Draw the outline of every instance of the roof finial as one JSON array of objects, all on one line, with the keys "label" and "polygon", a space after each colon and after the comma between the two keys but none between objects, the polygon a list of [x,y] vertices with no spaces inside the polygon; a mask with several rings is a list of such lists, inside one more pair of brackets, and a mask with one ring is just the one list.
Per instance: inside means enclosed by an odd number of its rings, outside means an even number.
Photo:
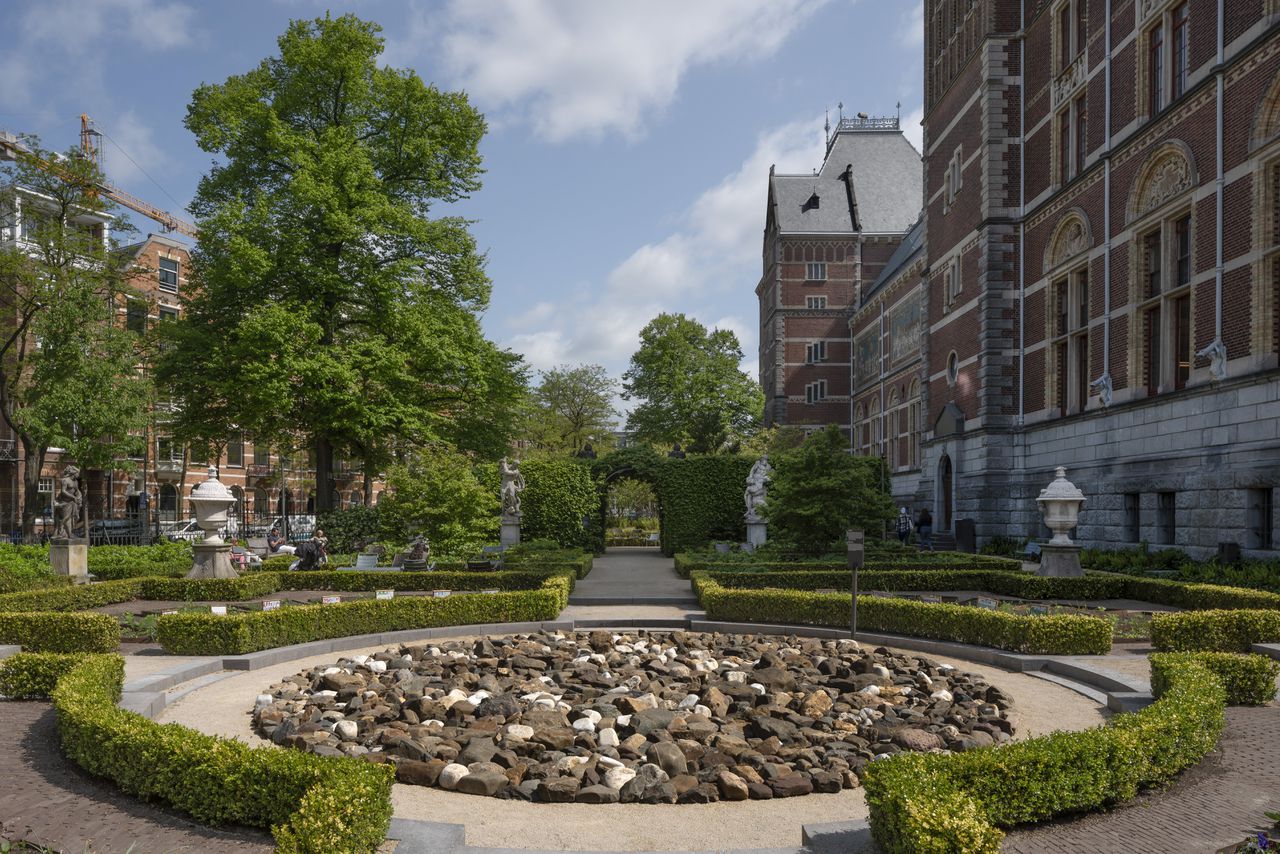
[{"label": "roof finial", "polygon": [[901,107],[901,103],[899,100],[896,104],[896,116],[900,124]]},{"label": "roof finial", "polygon": [[843,120],[843,103],[841,100],[838,104],[839,113],[839,117],[842,122]]},{"label": "roof finial", "polygon": [[826,138],[830,137],[831,128],[829,118],[829,108],[824,110],[825,121],[824,122],[824,133]]}]

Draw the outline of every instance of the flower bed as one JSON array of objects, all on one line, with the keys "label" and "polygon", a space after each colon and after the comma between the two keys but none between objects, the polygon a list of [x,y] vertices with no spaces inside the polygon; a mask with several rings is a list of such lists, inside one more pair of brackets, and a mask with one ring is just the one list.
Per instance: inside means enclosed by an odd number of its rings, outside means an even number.
[{"label": "flower bed", "polygon": [[1109,725],[1081,732],[1058,733],[993,749],[946,755],[906,754],[869,766],[863,780],[869,807],[873,835],[885,854],[920,854],[924,852],[965,852],[969,854],[998,854],[1005,828],[1075,812],[1097,809],[1132,798],[1141,788],[1163,783],[1204,756],[1216,743],[1224,722],[1225,691],[1216,674],[1191,660],[1166,669],[1169,681],[1161,699],[1140,712],[1118,716]]}]

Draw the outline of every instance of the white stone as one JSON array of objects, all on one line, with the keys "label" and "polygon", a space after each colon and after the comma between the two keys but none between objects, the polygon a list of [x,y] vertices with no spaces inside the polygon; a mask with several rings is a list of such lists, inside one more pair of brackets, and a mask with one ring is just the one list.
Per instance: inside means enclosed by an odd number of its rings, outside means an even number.
[{"label": "white stone", "polygon": [[620,744],[620,740],[616,730],[612,727],[607,727],[598,731],[597,740],[600,747],[616,747]]},{"label": "white stone", "polygon": [[724,675],[726,680],[731,683],[736,683],[740,684],[746,682],[748,678],[747,673],[740,671],[731,671]]},{"label": "white stone", "polygon": [[336,700],[337,692],[332,690],[321,690],[323,691],[318,691],[313,694],[313,698],[322,702],[328,700]]},{"label": "white stone", "polygon": [[697,694],[691,694],[686,695],[678,704],[677,708],[682,709],[692,709],[697,705],[700,699]]},{"label": "white stone", "polygon": [[750,687],[757,692],[761,696],[765,695],[767,691],[766,687],[760,683],[751,683]]},{"label": "white stone", "polygon": [[255,711],[271,705],[274,699],[272,695],[263,693],[257,696],[255,703]]},{"label": "white stone", "polygon": [[484,690],[480,690],[467,697],[467,701],[476,706],[479,706],[481,702],[491,696],[490,692]]},{"label": "white stone", "polygon": [[881,688],[876,685],[869,685],[862,689],[859,693],[868,695],[877,696],[881,694]]},{"label": "white stone", "polygon": [[373,660],[368,662],[368,666],[371,671],[375,673],[379,673],[386,672],[388,668],[387,662],[380,660]]},{"label": "white stone", "polygon": [[871,671],[885,679],[892,679],[893,675],[886,666],[878,664],[874,664]]},{"label": "white stone", "polygon": [[343,668],[335,666],[330,666],[323,670],[321,674],[322,676],[326,675],[330,675],[338,673],[346,672]]},{"label": "white stone", "polygon": [[584,717],[591,719],[593,723],[597,724],[602,720],[602,714],[594,709],[585,709],[582,713]]},{"label": "white stone", "polygon": [[550,697],[540,697],[534,701],[534,706],[539,708],[554,709],[556,706],[556,702]]},{"label": "white stone", "polygon": [[356,739],[358,735],[358,724],[354,721],[346,720],[336,721],[335,727],[335,731],[338,736],[344,740],[350,741]]},{"label": "white stone", "polygon": [[595,732],[595,722],[588,718],[581,718],[572,722],[571,726],[575,731],[582,732]]},{"label": "white stone", "polygon": [[441,770],[438,781],[440,786],[445,789],[450,790],[455,789],[458,783],[461,779],[470,773],[466,766],[456,763],[450,763]]},{"label": "white stone", "polygon": [[630,768],[624,767],[617,767],[609,769],[605,774],[604,779],[605,784],[611,788],[616,790],[620,789],[628,782],[636,777],[636,771]]},{"label": "white stone", "polygon": [[596,758],[598,766],[608,769],[620,767],[625,767],[625,764],[621,761],[608,756],[598,755]]},{"label": "white stone", "polygon": [[531,739],[534,734],[534,729],[530,726],[519,724],[511,724],[506,727],[506,732],[509,737],[525,740]]},{"label": "white stone", "polygon": [[930,698],[941,700],[947,702],[951,702],[953,699],[953,695],[948,690],[940,690],[932,693]]},{"label": "white stone", "polygon": [[712,717],[712,712],[709,707],[699,704],[694,707],[694,712],[709,718]]},{"label": "white stone", "polygon": [[617,726],[628,726],[633,716],[629,714],[624,714],[617,716],[616,721]]},{"label": "white stone", "polygon": [[369,661],[369,655],[357,655],[350,660],[358,666],[364,664]]},{"label": "white stone", "polygon": [[589,763],[589,757],[579,756],[565,756],[556,763],[556,770],[564,772],[572,773],[573,769],[579,766]]}]

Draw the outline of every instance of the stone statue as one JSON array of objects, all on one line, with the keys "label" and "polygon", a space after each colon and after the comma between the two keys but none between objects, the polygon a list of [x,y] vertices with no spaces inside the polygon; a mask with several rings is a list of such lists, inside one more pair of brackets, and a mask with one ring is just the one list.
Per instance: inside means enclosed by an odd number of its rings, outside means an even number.
[{"label": "stone statue", "polygon": [[674,459],[686,459],[686,454],[679,442],[675,442],[672,449],[668,454],[668,457]]},{"label": "stone statue", "polygon": [[766,498],[766,483],[772,472],[767,456],[763,456],[755,462],[747,478],[744,496],[746,507],[745,519],[749,523],[761,523],[765,521],[760,515],[759,511]]},{"label": "stone statue", "polygon": [[1210,359],[1210,372],[1213,378],[1219,381],[1227,377],[1227,350],[1220,337],[1195,354],[1199,357]]},{"label": "stone statue", "polygon": [[83,496],[79,486],[79,469],[73,465],[68,465],[63,470],[59,479],[59,487],[54,499],[54,525],[53,538],[71,539],[82,528],[80,524],[83,510]]},{"label": "stone statue", "polygon": [[1106,407],[1111,405],[1113,398],[1113,387],[1112,380],[1109,373],[1103,373],[1099,378],[1091,382],[1090,386],[1098,391],[1100,402],[1102,406]]},{"label": "stone statue", "polygon": [[581,450],[577,452],[576,457],[582,459],[588,459],[592,460],[597,459],[597,454],[594,450],[592,443],[587,442]]},{"label": "stone statue", "polygon": [[518,467],[518,462],[509,461],[505,456],[500,463],[501,485],[501,512],[504,520],[518,521],[521,511],[520,492],[525,488],[525,481]]}]

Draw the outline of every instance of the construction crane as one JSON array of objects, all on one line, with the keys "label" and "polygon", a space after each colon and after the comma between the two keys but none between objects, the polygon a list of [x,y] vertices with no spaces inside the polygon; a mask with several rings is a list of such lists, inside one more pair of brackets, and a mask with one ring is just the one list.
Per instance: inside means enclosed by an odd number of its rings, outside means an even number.
[{"label": "construction crane", "polygon": [[[102,195],[125,207],[159,223],[165,232],[175,231],[193,238],[198,238],[197,226],[187,221],[130,194],[112,185],[104,179],[94,189]],[[85,114],[81,114],[81,153],[93,162],[102,173],[103,157],[100,141],[103,134],[95,128],[93,120]],[[31,153],[16,137],[0,132],[0,153],[12,157],[20,155],[31,157]],[[37,163],[44,170],[59,173],[56,163],[37,159]]]}]

